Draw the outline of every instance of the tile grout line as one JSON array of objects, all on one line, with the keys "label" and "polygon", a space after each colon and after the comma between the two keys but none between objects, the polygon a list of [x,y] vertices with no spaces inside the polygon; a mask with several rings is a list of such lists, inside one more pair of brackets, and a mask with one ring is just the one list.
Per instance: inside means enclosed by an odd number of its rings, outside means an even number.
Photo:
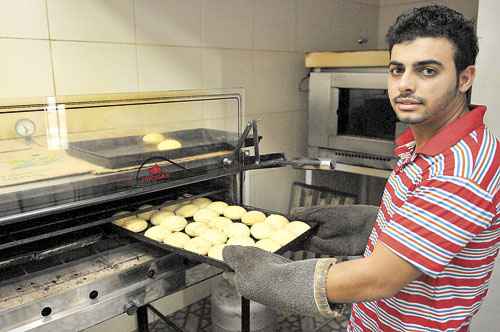
[{"label": "tile grout line", "polygon": [[135,52],[136,72],[136,87],[137,91],[141,91],[140,80],[139,59],[139,46],[137,42],[137,27],[136,6],[136,0],[131,0],[132,6],[133,25],[134,27],[134,42]]},{"label": "tile grout line", "polygon": [[50,58],[51,74],[52,78],[52,82],[53,92],[54,96],[57,96],[57,88],[55,70],[55,66],[53,49],[52,44],[51,33],[49,16],[48,1],[44,0],[46,17],[48,37],[49,54]]}]

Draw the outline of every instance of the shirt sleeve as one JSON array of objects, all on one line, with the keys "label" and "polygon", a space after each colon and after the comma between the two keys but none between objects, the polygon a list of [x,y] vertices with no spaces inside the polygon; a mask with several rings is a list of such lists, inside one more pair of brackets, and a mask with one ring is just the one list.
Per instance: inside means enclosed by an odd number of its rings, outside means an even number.
[{"label": "shirt sleeve", "polygon": [[492,195],[470,180],[456,177],[440,176],[423,181],[401,206],[395,207],[387,225],[382,232],[380,240],[399,256],[429,276],[435,278],[466,245],[478,234],[492,226],[495,215],[495,205]]}]

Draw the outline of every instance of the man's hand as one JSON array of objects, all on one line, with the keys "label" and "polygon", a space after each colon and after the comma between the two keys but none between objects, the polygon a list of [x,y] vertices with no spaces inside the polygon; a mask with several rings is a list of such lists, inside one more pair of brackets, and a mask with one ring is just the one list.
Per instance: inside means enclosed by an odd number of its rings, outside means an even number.
[{"label": "man's hand", "polygon": [[326,278],[331,265],[335,264],[335,259],[312,259],[301,261],[292,261],[286,258],[265,251],[255,247],[228,246],[223,249],[223,260],[235,271],[234,282],[236,288],[242,296],[268,306],[272,309],[309,316],[337,317],[337,313],[330,308],[326,295]]},{"label": "man's hand", "polygon": [[333,256],[349,256],[362,255],[367,244],[368,238],[371,232],[377,216],[378,207],[369,205],[341,205],[333,207],[328,207],[316,206],[298,209],[293,215],[294,219],[302,220],[308,222],[319,223],[318,233],[312,237],[305,249],[321,254]]}]

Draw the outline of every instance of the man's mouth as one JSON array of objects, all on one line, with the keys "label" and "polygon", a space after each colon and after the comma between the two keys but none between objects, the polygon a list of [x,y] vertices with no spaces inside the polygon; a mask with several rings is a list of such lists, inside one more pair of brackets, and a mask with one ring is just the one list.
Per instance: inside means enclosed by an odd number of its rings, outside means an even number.
[{"label": "man's mouth", "polygon": [[415,110],[418,106],[423,104],[420,100],[409,98],[396,98],[395,101],[397,105],[398,109],[402,110],[403,111],[411,111]]}]

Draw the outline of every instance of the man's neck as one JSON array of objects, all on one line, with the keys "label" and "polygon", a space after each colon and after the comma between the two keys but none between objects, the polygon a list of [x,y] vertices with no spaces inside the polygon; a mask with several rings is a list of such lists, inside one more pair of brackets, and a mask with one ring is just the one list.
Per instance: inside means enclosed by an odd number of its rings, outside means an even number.
[{"label": "man's neck", "polygon": [[462,116],[469,111],[466,101],[463,99],[457,99],[450,103],[447,107],[453,111],[443,112],[447,116],[443,116],[436,121],[429,123],[425,123],[410,125],[412,131],[415,138],[416,148],[419,148],[426,144],[440,129],[453,122]]}]

